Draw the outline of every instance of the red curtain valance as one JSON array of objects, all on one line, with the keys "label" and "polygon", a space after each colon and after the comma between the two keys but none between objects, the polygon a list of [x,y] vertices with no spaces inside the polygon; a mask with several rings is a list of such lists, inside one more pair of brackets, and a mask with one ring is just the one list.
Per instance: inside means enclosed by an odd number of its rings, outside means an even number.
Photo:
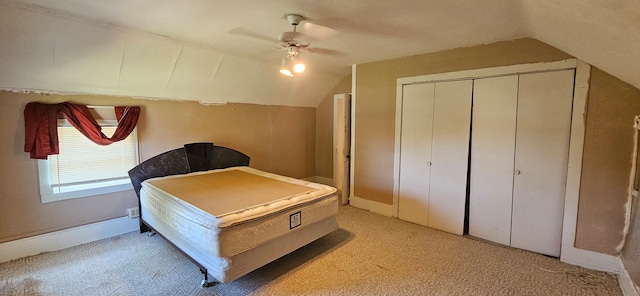
[{"label": "red curtain valance", "polygon": [[25,123],[25,141],[24,152],[30,152],[31,158],[40,159],[47,159],[48,155],[59,154],[57,126],[57,119],[60,112],[64,115],[71,124],[90,140],[99,145],[107,145],[125,139],[133,130],[137,123],[140,112],[140,108],[136,106],[118,106],[114,107],[118,123],[117,128],[112,137],[108,137],[102,133],[100,125],[96,121],[91,114],[87,106],[69,103],[47,104],[33,102],[27,104],[24,111]]}]

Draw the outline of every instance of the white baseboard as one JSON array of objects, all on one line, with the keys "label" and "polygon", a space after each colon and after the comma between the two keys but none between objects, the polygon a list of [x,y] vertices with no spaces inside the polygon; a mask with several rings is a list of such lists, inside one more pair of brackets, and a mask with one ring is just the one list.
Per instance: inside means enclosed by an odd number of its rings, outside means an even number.
[{"label": "white baseboard", "polygon": [[330,186],[335,186],[335,183],[333,179],[319,176],[313,176],[311,177],[305,178],[302,180],[306,180],[306,181],[318,183]]},{"label": "white baseboard", "polygon": [[382,215],[389,217],[393,217],[394,209],[393,205],[390,205],[357,197],[352,195],[349,199],[349,204],[354,207],[366,210]]},{"label": "white baseboard", "polygon": [[583,267],[590,269],[608,272],[616,274],[618,279],[619,284],[624,296],[639,296],[636,286],[630,277],[620,257],[586,250],[578,249],[572,246],[563,245],[560,260],[566,263]]},{"label": "white baseboard", "polygon": [[620,270],[618,274],[618,279],[620,287],[624,296],[639,296],[638,289],[630,277],[622,261],[618,257],[618,261],[620,266]]},{"label": "white baseboard", "polygon": [[0,263],[45,252],[54,251],[122,234],[134,231],[139,229],[139,221],[137,217],[133,219],[126,217],[118,218],[63,230],[31,237],[8,242],[0,244]]},{"label": "white baseboard", "polygon": [[575,265],[587,268],[589,269],[603,271],[618,274],[620,270],[619,258],[616,256],[576,248],[572,246],[563,244],[562,246],[560,260],[569,264]]}]

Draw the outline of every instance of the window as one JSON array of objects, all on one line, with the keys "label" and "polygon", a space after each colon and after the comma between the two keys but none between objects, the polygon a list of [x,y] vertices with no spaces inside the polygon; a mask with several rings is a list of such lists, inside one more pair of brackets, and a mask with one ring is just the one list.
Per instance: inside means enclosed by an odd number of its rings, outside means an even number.
[{"label": "window", "polygon": [[[40,189],[41,197],[43,203],[128,190],[133,189],[127,172],[138,163],[137,131],[136,129],[124,140],[105,146],[97,145],[89,140],[65,120],[58,120],[58,132],[60,155],[50,155],[47,160],[39,160]],[[115,120],[98,121],[105,135],[113,134],[118,124]]]}]

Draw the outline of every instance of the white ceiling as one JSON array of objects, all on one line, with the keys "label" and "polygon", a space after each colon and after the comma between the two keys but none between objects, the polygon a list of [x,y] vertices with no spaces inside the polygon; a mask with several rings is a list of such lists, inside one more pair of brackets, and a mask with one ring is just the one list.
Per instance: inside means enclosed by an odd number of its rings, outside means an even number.
[{"label": "white ceiling", "polygon": [[[350,65],[448,49],[527,37],[538,39],[586,61],[640,88],[640,0],[460,0],[438,1],[414,0],[387,1],[379,0],[311,0],[305,1],[223,0],[0,0],[0,78],[0,87],[196,100],[208,103],[240,102],[266,104],[316,106],[334,85],[350,71]],[[285,77],[277,73],[283,53],[274,42],[280,33],[293,29],[283,17],[288,13],[301,14],[306,20],[298,27],[300,31],[319,38],[308,40],[315,51],[301,53],[308,63],[308,72],[301,76]]]}]

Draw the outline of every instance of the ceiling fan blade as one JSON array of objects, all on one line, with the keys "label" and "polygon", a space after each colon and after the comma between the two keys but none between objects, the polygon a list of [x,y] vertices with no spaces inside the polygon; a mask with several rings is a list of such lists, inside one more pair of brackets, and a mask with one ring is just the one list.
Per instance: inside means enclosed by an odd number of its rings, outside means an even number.
[{"label": "ceiling fan blade", "polygon": [[345,54],[346,53],[336,50],[324,48],[310,47],[308,48],[305,49],[305,50],[311,53],[318,54],[336,56],[344,56]]},{"label": "ceiling fan blade", "polygon": [[306,21],[305,21],[300,24],[301,28],[302,26],[301,30],[307,35],[317,40],[325,40],[329,39],[334,38],[340,35],[340,32],[332,28],[316,24]]},{"label": "ceiling fan blade", "polygon": [[242,28],[234,28],[229,31],[229,33],[242,36],[261,40],[272,43],[276,43],[280,41],[278,40],[270,37],[259,33]]}]

